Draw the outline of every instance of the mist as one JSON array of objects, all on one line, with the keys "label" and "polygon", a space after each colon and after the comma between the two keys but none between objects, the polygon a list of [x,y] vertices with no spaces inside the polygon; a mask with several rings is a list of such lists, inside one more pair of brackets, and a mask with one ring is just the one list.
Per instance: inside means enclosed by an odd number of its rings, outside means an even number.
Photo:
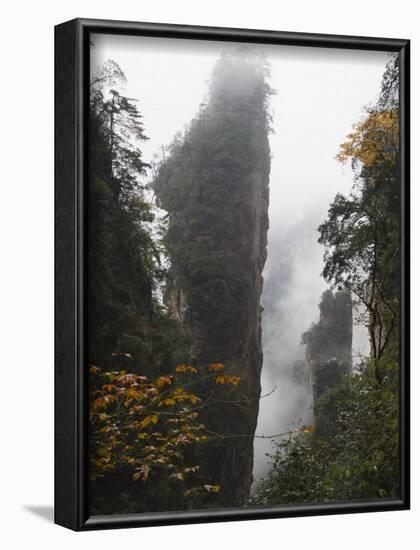
[{"label": "mist", "polygon": [[[364,113],[364,108],[375,101],[388,56],[382,53],[330,52],[300,51],[296,50],[283,58],[279,55],[269,57],[272,67],[272,84],[277,92],[272,101],[274,124],[270,144],[273,157],[270,184],[268,255],[264,273],[262,331],[264,359],[262,373],[262,395],[257,428],[257,435],[278,435],[312,422],[312,399],[310,379],[298,384],[293,372],[296,361],[305,361],[305,348],[301,341],[302,334],[319,319],[318,305],[322,294],[328,287],[321,274],[323,266],[323,248],[318,243],[318,227],[326,218],[329,206],[338,192],[348,194],[354,181],[350,167],[339,165],[335,158],[340,145]],[[273,443],[276,439],[256,438],[254,446],[254,488],[270,468],[270,460],[266,455],[273,452]],[[369,355],[369,346],[367,329],[357,324],[354,313],[353,340],[353,357],[356,365],[358,356]]]},{"label": "mist", "polygon": [[[339,165],[335,158],[341,144],[364,112],[364,108],[376,100],[388,53],[263,45],[263,50],[271,66],[270,84],[276,93],[271,100],[273,132],[270,137],[271,159],[268,253],[264,274],[262,329],[264,359],[262,371],[262,396],[258,420],[257,435],[272,435],[289,431],[299,423],[310,423],[312,419],[312,398],[309,384],[298,383],[292,371],[296,361],[305,359],[305,350],[300,337],[319,317],[318,302],[327,285],[321,276],[323,249],[318,243],[318,227],[327,215],[329,205],[338,192],[348,193],[353,185],[351,168]],[[144,143],[143,160],[150,162],[171,142],[175,134],[192,120],[205,96],[211,71],[221,52],[235,46],[228,43],[102,35],[93,36],[92,71],[110,58],[119,63],[127,78],[124,94],[139,100],[139,106],[149,140]],[[266,454],[272,451],[272,440],[256,438],[254,449],[254,479],[264,476],[270,466]],[[355,326],[353,337],[354,355],[368,353],[367,333],[363,327]]]}]

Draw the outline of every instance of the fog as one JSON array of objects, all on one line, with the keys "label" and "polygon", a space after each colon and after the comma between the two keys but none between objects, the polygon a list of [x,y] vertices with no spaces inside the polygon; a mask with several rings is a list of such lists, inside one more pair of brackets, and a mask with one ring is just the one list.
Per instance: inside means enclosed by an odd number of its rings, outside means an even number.
[{"label": "fog", "polygon": [[[322,292],[328,287],[321,276],[323,249],[318,243],[317,227],[325,218],[330,204],[337,192],[349,193],[352,183],[351,169],[338,164],[334,157],[353,124],[361,118],[365,106],[374,102],[378,95],[381,78],[388,56],[384,53],[263,45],[262,49],[271,65],[271,86],[276,92],[271,101],[273,132],[270,136],[272,159],[270,186],[268,257],[264,272],[263,307],[263,348],[262,393],[270,395],[261,399],[257,435],[269,435],[289,431],[301,418],[304,423],[311,422],[311,394],[305,387],[297,384],[292,375],[293,363],[305,357],[300,337],[318,318],[318,305]],[[125,95],[138,99],[148,139],[143,148],[145,162],[150,162],[194,116],[205,96],[209,77],[213,67],[221,52],[232,47],[229,43],[97,35],[93,37],[91,64],[93,71],[110,57],[120,65],[126,76]],[[258,478],[268,471],[266,454],[272,450],[271,440],[256,438],[254,476]],[[369,353],[366,330],[355,325],[353,341],[354,355]]]}]

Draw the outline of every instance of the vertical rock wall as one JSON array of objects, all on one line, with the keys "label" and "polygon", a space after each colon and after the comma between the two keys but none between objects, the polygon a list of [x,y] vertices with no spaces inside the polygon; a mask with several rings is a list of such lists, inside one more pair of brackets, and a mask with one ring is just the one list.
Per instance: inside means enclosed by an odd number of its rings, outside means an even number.
[{"label": "vertical rock wall", "polygon": [[[320,317],[319,322],[311,327],[303,336],[303,340],[307,345],[307,358],[311,368],[314,404],[315,408],[318,401],[324,392],[338,384],[343,375],[350,373],[352,365],[352,335],[353,327],[351,294],[346,291],[339,291],[335,292],[328,290],[323,293],[320,305]],[[322,422],[321,418],[316,418],[316,427],[318,432],[322,432]]]},{"label": "vertical rock wall", "polygon": [[210,363],[223,362],[225,372],[242,378],[240,384],[233,389],[210,381],[202,384],[201,391],[206,397],[206,406],[200,417],[208,428],[211,440],[200,458],[203,473],[215,484],[220,485],[220,492],[215,497],[215,504],[227,506],[243,505],[248,497],[252,480],[253,442],[258,413],[262,359],[261,332],[261,297],[267,244],[270,156],[268,140],[269,123],[267,100],[270,90],[265,81],[264,62],[257,56],[240,51],[234,55],[224,55],[215,67],[211,82],[208,103],[203,105],[184,136],[175,140],[155,180],[154,187],[161,206],[170,214],[167,239],[171,270],[167,298],[172,308],[180,303],[179,297],[181,292],[183,306],[173,313],[179,318],[188,339],[191,363],[203,368]]}]

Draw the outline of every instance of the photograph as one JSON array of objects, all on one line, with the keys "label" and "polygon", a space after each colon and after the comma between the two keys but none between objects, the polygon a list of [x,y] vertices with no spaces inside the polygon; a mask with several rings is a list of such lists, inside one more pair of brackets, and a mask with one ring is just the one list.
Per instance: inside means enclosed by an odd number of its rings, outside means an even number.
[{"label": "photograph", "polygon": [[212,2],[105,0],[39,3],[23,0],[6,4],[3,10],[2,163],[2,345],[5,389],[2,395],[2,549],[23,550],[42,545],[43,550],[138,550],[254,550],[278,546],[293,550],[412,550],[420,526],[420,477],[415,475],[420,438],[416,370],[420,357],[420,293],[416,238],[420,236],[420,194],[415,185],[420,133],[420,110],[416,110],[420,69],[416,56],[420,30],[413,1],[353,0],[350,6],[331,0]]},{"label": "photograph", "polygon": [[86,254],[86,361],[88,405],[87,436],[87,504],[90,516],[270,508],[346,503],[392,502],[401,499],[401,227],[400,58],[397,51],[346,48],[132,35],[98,31],[89,34],[89,89],[87,121]]}]

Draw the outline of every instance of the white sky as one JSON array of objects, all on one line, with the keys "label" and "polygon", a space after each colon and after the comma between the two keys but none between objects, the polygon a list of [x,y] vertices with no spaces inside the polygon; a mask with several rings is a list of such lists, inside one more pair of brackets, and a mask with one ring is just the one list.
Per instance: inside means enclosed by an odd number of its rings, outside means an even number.
[{"label": "white sky", "polygon": [[[275,260],[270,261],[270,242],[274,242],[300,221],[302,249],[293,253],[293,280],[287,295],[278,300],[292,313],[284,334],[279,334],[279,342],[283,336],[291,348],[298,347],[301,335],[319,316],[318,305],[321,294],[328,286],[321,277],[323,248],[317,243],[317,227],[325,219],[329,205],[338,191],[348,193],[352,184],[351,167],[342,167],[334,158],[353,125],[363,116],[365,106],[374,103],[379,93],[381,79],[389,53],[287,46],[260,45],[271,65],[270,85],[276,92],[271,101],[274,133],[270,137],[272,160],[270,182],[270,222],[268,256],[264,277],[266,284],[275,273]],[[104,35],[92,36],[93,46],[91,57],[92,71],[110,58],[118,63],[128,79],[123,94],[138,99],[146,134],[151,139],[142,146],[145,161],[151,161],[155,152],[161,155],[161,146],[169,144],[177,132],[194,117],[206,93],[207,85],[213,66],[223,50],[235,47],[234,43]],[[269,392],[276,383],[281,389],[267,400],[262,399],[257,432],[266,434],[277,430],[281,416],[289,422],[294,403],[286,403],[290,392],[279,373],[269,371],[267,366],[262,375],[263,393]],[[256,476],[266,471],[262,456],[271,448],[268,440],[256,440]],[[353,351],[367,354],[368,350],[365,330],[355,328]],[[264,341],[264,353],[275,353],[276,343]],[[295,235],[291,246],[295,247],[300,237]],[[263,317],[263,336],[265,323],[271,322]]]},{"label": "white sky", "polygon": [[[381,77],[387,57],[386,53],[286,46],[272,46],[262,45],[272,68],[271,86],[278,92],[271,100],[275,133],[270,137],[272,156],[270,192],[271,206],[271,224],[288,223],[303,215],[303,210],[313,203],[335,195],[336,191],[349,189],[352,179],[350,170],[344,169],[334,160],[339,144],[343,142],[351,127],[362,115],[364,106],[374,101],[378,94]],[[122,68],[127,78],[124,94],[138,99],[149,141],[143,144],[145,161],[151,160],[154,153],[160,153],[161,145],[167,145],[172,141],[174,134],[191,121],[204,97],[211,71],[222,50],[230,48],[235,44],[220,42],[109,35],[93,35],[92,72],[109,58],[114,59]]]}]

